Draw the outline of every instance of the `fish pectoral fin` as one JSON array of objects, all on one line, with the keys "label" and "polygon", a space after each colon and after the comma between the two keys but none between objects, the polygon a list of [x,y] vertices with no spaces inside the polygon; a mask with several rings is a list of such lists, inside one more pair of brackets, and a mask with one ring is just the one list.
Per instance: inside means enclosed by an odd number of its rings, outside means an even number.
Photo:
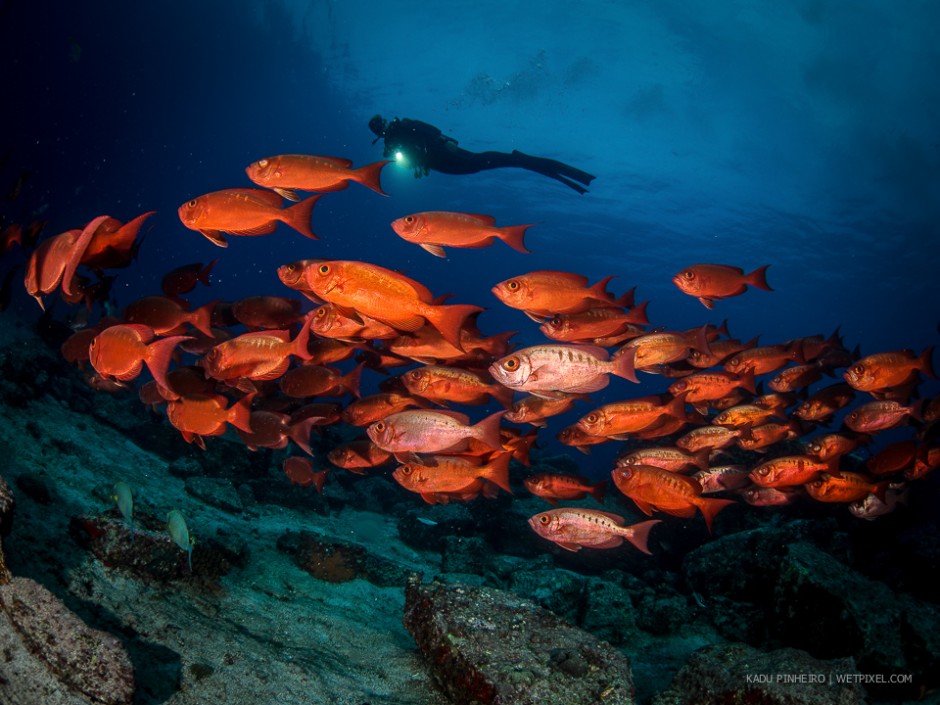
[{"label": "fish pectoral fin", "polygon": [[698,297],[698,299],[703,306],[710,310],[714,310],[714,304],[713,300],[703,297]]},{"label": "fish pectoral fin", "polygon": [[388,325],[398,330],[411,333],[415,332],[424,326],[426,322],[423,317],[416,315],[411,317],[398,320],[387,320],[383,321]]},{"label": "fish pectoral fin", "polygon": [[543,316],[527,311],[523,311],[525,315],[535,322],[540,324],[545,323],[545,321],[549,319],[549,317]]},{"label": "fish pectoral fin", "polygon": [[648,516],[652,516],[652,505],[647,502],[635,498],[631,498],[639,509]]},{"label": "fish pectoral fin", "polygon": [[225,238],[219,230],[207,230],[203,229],[198,231],[214,244],[220,247],[226,248],[228,244]]},{"label": "fish pectoral fin", "polygon": [[275,187],[273,190],[278,194],[287,200],[294,202],[298,202],[302,199],[300,197],[294,189],[286,188]]},{"label": "fish pectoral fin", "polygon": [[425,243],[419,243],[419,246],[426,251],[435,256],[441,258],[446,258],[446,254],[444,249],[441,245],[437,244]]}]

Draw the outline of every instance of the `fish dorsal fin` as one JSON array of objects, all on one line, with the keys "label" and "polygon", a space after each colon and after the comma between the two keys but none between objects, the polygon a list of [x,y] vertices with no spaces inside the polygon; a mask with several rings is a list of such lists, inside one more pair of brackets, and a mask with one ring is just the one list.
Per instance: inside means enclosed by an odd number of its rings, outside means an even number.
[{"label": "fish dorsal fin", "polygon": [[578,344],[571,347],[574,349],[595,357],[602,361],[607,361],[609,358],[609,352],[604,348],[599,346],[586,344]]},{"label": "fish dorsal fin", "polygon": [[444,409],[437,409],[430,413],[432,413],[450,417],[465,425],[469,425],[470,421],[468,415],[456,411]]},{"label": "fish dorsal fin", "polygon": [[472,213],[462,212],[459,214],[480,221],[483,225],[493,226],[495,223],[495,217],[490,215],[484,214],[478,214]]},{"label": "fish dorsal fin", "polygon": [[620,515],[608,512],[598,510],[596,511],[592,511],[593,514],[601,515],[606,517],[610,519],[620,526],[622,526],[624,522],[624,518]]},{"label": "fish dorsal fin", "polygon": [[332,165],[345,168],[351,168],[353,163],[352,161],[346,158],[338,157],[320,156],[319,159]]}]

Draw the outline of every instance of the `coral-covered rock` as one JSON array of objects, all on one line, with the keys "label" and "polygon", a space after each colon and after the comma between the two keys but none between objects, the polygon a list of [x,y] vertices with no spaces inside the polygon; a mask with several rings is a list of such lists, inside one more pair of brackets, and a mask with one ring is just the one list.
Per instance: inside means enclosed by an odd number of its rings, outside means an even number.
[{"label": "coral-covered rock", "polygon": [[863,688],[856,682],[838,683],[838,676],[856,676],[857,669],[851,657],[822,662],[797,649],[786,648],[765,653],[743,644],[722,644],[703,648],[693,654],[668,689],[653,699],[653,705],[727,705],[735,703],[761,705],[863,705],[866,701]]},{"label": "coral-covered rock", "polygon": [[14,500],[13,494],[9,486],[0,475],[0,537],[9,535],[12,527]]},{"label": "coral-covered rock", "polygon": [[632,705],[635,701],[629,659],[608,644],[565,622],[552,613],[510,592],[495,589],[434,583],[422,585],[418,576],[411,576],[406,589],[404,623],[424,655],[437,683],[455,704],[544,705]]},{"label": "coral-covered rock", "polygon": [[277,547],[284,552],[293,555],[295,563],[302,569],[318,579],[330,582],[346,582],[360,577],[380,587],[402,586],[406,583],[409,572],[406,568],[393,561],[373,554],[363,547],[356,544],[340,541],[331,541],[306,532],[289,532],[278,538]]},{"label": "coral-covered rock", "polygon": [[192,572],[190,572],[186,554],[172,540],[165,528],[165,521],[151,515],[137,513],[134,518],[136,527],[132,541],[129,527],[124,520],[108,515],[95,516],[85,515],[75,517],[70,521],[69,532],[74,540],[108,567],[122,569],[148,581],[166,582],[193,577],[211,582],[230,572],[233,564],[242,563],[244,558],[214,539],[200,537],[192,552]]},{"label": "coral-covered rock", "polygon": [[0,687],[0,702],[22,705],[56,705],[60,703],[96,703],[106,705],[124,705],[132,702],[134,691],[134,671],[128,655],[119,641],[112,635],[90,628],[43,587],[28,578],[14,578],[10,584],[0,586],[0,630],[5,659]]},{"label": "coral-covered rock", "polygon": [[233,513],[241,513],[244,508],[238,492],[232,482],[226,479],[195,476],[186,479],[185,488],[188,493],[212,506]]}]

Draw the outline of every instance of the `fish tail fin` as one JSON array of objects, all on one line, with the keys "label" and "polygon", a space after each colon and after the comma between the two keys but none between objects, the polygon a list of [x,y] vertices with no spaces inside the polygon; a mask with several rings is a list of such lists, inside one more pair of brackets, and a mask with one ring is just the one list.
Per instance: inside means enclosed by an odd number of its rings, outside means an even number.
[{"label": "fish tail fin", "polygon": [[161,387],[169,389],[166,376],[175,348],[181,342],[194,339],[190,336],[171,336],[166,338],[156,340],[146,346],[145,361],[147,366],[154,378]]},{"label": "fish tail fin", "polygon": [[468,317],[483,310],[481,307],[465,304],[444,306],[429,306],[426,317],[449,343],[462,350],[460,339],[460,331]]},{"label": "fish tail fin", "polygon": [[684,391],[672,399],[663,409],[664,413],[674,417],[675,418],[684,420],[687,418],[685,411],[686,398],[689,393],[688,391]]},{"label": "fish tail fin", "polygon": [[310,352],[308,347],[310,334],[310,327],[313,321],[314,316],[311,314],[306,316],[302,327],[297,336],[292,343],[290,353],[303,360],[310,360],[313,356]]},{"label": "fish tail fin", "polygon": [[91,241],[98,229],[106,221],[111,217],[104,215],[95,218],[87,224],[77,237],[69,252],[62,275],[61,284],[62,290],[67,296],[71,296],[75,293],[72,287],[76,271]]},{"label": "fish tail fin", "polygon": [[511,452],[506,451],[497,454],[495,458],[485,466],[483,478],[496,485],[507,492],[513,494],[510,486],[509,477],[509,466],[512,454]]},{"label": "fish tail fin", "polygon": [[613,374],[628,380],[634,383],[639,383],[635,370],[635,362],[636,348],[629,348],[617,355],[614,361]]},{"label": "fish tail fin", "polygon": [[602,279],[589,288],[591,298],[610,303],[616,303],[616,301],[606,289],[607,284],[615,277],[615,275],[611,275]]},{"label": "fish tail fin", "polygon": [[513,404],[514,390],[495,382],[490,391],[492,397],[507,409],[511,408]]},{"label": "fish tail fin", "polygon": [[932,379],[937,379],[932,364],[932,355],[934,350],[934,346],[928,346],[919,357],[917,361],[917,368],[927,376]]},{"label": "fish tail fin", "polygon": [[698,497],[696,503],[705,520],[707,528],[710,535],[712,532],[712,526],[714,518],[721,510],[730,505],[738,503],[734,500],[726,499],[718,499]]},{"label": "fish tail fin", "polygon": [[631,307],[629,313],[629,322],[638,325],[649,325],[649,321],[647,312],[647,308],[650,302],[648,300]]},{"label": "fish tail fin", "polygon": [[308,455],[313,456],[313,452],[309,442],[312,430],[324,417],[309,417],[289,426],[288,433],[289,438]]},{"label": "fish tail fin", "polygon": [[350,173],[350,178],[359,183],[382,195],[389,196],[381,187],[380,176],[381,172],[385,165],[391,163],[391,160],[382,160],[359,168],[354,170]]},{"label": "fish tail fin", "polygon": [[351,393],[356,399],[360,398],[360,381],[365,362],[360,362],[354,369],[340,379],[340,385]]},{"label": "fish tail fin", "polygon": [[524,240],[524,236],[528,228],[532,227],[533,223],[523,225],[509,226],[497,228],[498,237],[510,247],[520,252],[527,253],[532,253],[525,247]]},{"label": "fish tail fin", "polygon": [[316,194],[295,205],[281,211],[281,219],[288,225],[296,230],[309,239],[318,240],[319,238],[313,233],[312,228],[311,221],[313,209],[322,194]]},{"label": "fish tail fin", "polygon": [[314,473],[313,483],[316,490],[318,494],[322,494],[326,479],[327,478],[328,470],[322,470]]},{"label": "fish tail fin", "polygon": [[704,472],[709,470],[711,450],[710,448],[702,448],[702,449],[693,453],[693,458],[692,463],[700,470]]},{"label": "fish tail fin", "polygon": [[232,425],[241,430],[249,434],[253,432],[250,424],[251,406],[256,393],[251,393],[246,395],[228,409],[227,421]]},{"label": "fish tail fin", "polygon": [[623,535],[627,540],[643,553],[651,555],[648,546],[649,535],[653,526],[661,522],[661,520],[648,520],[624,528]]},{"label": "fish tail fin", "polygon": [[591,486],[589,492],[598,503],[603,503],[605,496],[607,484],[607,480],[603,480]]},{"label": "fish tail fin", "polygon": [[219,258],[216,258],[197,273],[197,280],[206,286],[210,286],[209,276],[215,265],[219,262]]},{"label": "fish tail fin", "polygon": [[689,336],[690,342],[689,341],[690,347],[699,351],[712,358],[712,353],[709,346],[708,337],[708,324],[705,324],[699,329],[693,335]]},{"label": "fish tail fin", "polygon": [[211,316],[218,302],[217,300],[206,304],[198,308],[191,313],[189,322],[198,330],[211,338],[215,337],[211,329]]},{"label": "fish tail fin", "polygon": [[755,377],[753,367],[748,366],[742,374],[738,375],[738,382],[739,386],[747,391],[751,394],[757,396]]},{"label": "fish tail fin", "polygon": [[484,419],[472,427],[474,437],[489,447],[499,451],[503,450],[500,434],[500,422],[506,411],[498,411]]},{"label": "fish tail fin", "polygon": [[766,291],[773,291],[772,287],[770,287],[766,279],[766,271],[770,265],[765,265],[758,268],[745,276],[744,281],[747,284]]},{"label": "fish tail fin", "polygon": [[629,309],[635,308],[635,295],[636,285],[619,297],[615,298],[615,303],[619,306]]},{"label": "fish tail fin", "polygon": [[883,481],[875,484],[872,489],[872,493],[883,503],[887,504],[886,496],[886,492],[891,484],[891,481]]}]

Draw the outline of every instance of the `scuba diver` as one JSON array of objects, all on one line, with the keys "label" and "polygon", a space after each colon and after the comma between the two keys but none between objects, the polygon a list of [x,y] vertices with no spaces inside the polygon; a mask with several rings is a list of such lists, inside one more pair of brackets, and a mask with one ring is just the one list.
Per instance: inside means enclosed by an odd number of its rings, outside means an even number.
[{"label": "scuba diver", "polygon": [[457,140],[443,134],[437,127],[418,120],[394,118],[389,124],[381,115],[375,115],[369,122],[369,128],[376,135],[373,144],[384,138],[384,156],[407,160],[406,164],[413,165],[415,178],[426,175],[432,170],[448,174],[469,174],[491,169],[507,167],[516,167],[536,172],[557,180],[582,194],[587,192],[586,187],[595,177],[590,174],[555,160],[532,156],[514,150],[510,153],[492,151],[473,152],[459,147]]}]

